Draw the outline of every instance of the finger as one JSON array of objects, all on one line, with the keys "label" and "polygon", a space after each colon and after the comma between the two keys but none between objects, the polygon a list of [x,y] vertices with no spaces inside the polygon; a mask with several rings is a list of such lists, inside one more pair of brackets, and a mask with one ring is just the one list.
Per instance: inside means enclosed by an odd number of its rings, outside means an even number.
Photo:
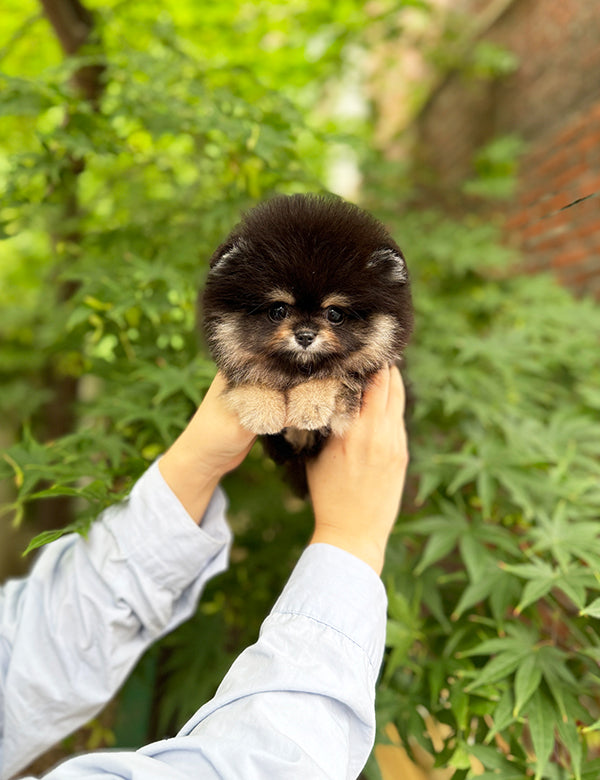
[{"label": "finger", "polygon": [[390,374],[389,367],[385,366],[374,375],[364,394],[361,412],[361,417],[372,419],[385,413],[388,401],[390,381]]},{"label": "finger", "polygon": [[226,410],[227,416],[233,417],[237,420],[237,415],[232,412],[224,403],[224,394],[228,387],[228,383],[223,373],[218,371],[204,396],[203,402],[211,406],[215,404],[220,408],[218,409]]},{"label": "finger", "polygon": [[221,394],[225,390],[227,386],[227,382],[222,372],[218,371],[213,380],[209,388],[208,392],[217,396]]},{"label": "finger", "polygon": [[394,365],[391,369],[390,374],[390,387],[388,401],[388,409],[390,414],[404,418],[406,400],[406,396],[404,383],[398,367]]}]

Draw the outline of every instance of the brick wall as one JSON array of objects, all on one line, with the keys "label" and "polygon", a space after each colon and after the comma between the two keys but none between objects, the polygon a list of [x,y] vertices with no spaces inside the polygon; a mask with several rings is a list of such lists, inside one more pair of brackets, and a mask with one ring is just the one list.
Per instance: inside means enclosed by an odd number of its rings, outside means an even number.
[{"label": "brick wall", "polygon": [[522,251],[526,267],[531,270],[550,269],[566,284],[580,293],[590,293],[600,298],[600,196],[595,196],[565,208],[578,199],[600,191],[600,99],[594,105],[567,118],[556,131],[539,139],[522,161],[517,197],[507,224],[511,239]]},{"label": "brick wall", "polygon": [[[462,181],[472,175],[472,159],[477,148],[494,137],[517,132],[526,141],[526,152],[521,161],[516,198],[507,207],[509,241],[522,250],[526,266],[532,270],[550,269],[578,292],[590,292],[600,297],[600,197],[591,198],[560,212],[566,204],[600,190],[600,6],[596,0],[513,0],[482,37],[513,50],[521,61],[517,72],[499,83],[478,81],[455,74],[445,80],[431,98],[416,123],[420,159],[430,171],[430,180],[441,195],[455,196]],[[463,7],[468,9],[475,0],[463,0]],[[480,9],[486,2],[476,0]]]}]

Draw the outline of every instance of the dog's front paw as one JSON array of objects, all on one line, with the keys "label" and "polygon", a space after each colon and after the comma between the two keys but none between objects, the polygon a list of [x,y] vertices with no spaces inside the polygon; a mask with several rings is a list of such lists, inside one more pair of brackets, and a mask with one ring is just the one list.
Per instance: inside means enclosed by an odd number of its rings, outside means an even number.
[{"label": "dog's front paw", "polygon": [[335,379],[314,379],[300,384],[288,391],[288,405],[286,421],[286,426],[291,426],[303,430],[317,430],[328,426],[331,418],[336,408],[336,401],[340,388],[340,382]]},{"label": "dog's front paw", "polygon": [[223,396],[229,408],[238,415],[241,425],[249,431],[258,435],[279,433],[285,425],[286,411],[285,397],[283,393],[261,385],[238,385],[227,389]]}]

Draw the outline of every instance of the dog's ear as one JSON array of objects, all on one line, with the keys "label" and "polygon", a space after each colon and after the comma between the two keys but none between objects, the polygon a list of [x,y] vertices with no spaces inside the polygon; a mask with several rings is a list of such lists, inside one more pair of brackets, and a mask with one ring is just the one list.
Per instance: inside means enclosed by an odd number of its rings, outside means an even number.
[{"label": "dog's ear", "polygon": [[378,268],[383,272],[388,274],[390,281],[397,283],[406,283],[408,280],[408,274],[404,257],[400,251],[389,247],[385,247],[377,250],[372,253],[367,263],[367,268]]},{"label": "dog's ear", "polygon": [[234,258],[243,252],[243,243],[241,239],[236,239],[234,240],[230,240],[218,247],[210,259],[210,267],[211,271],[222,271],[228,263]]}]

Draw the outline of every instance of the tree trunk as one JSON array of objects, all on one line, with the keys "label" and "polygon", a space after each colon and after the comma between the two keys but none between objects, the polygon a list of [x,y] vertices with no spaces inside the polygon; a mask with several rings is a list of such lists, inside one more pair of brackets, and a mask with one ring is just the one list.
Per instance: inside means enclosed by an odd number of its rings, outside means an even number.
[{"label": "tree trunk", "polygon": [[[77,0],[39,0],[52,26],[64,52],[68,57],[79,53],[82,47],[92,42],[94,31],[93,15]],[[81,67],[74,75],[74,80],[83,98],[91,102],[95,108],[102,91],[101,75],[104,69],[100,64]]]},{"label": "tree trunk", "polygon": [[[57,370],[55,360],[50,357],[43,376],[44,384],[52,389],[53,397],[41,411],[41,433],[46,440],[53,440],[61,437],[73,430],[76,421],[75,413],[78,391],[78,380]],[[94,42],[94,26],[92,14],[77,0],[40,0],[45,14],[50,22],[66,56],[77,55],[83,47]],[[53,197],[62,201],[62,217],[52,229],[52,245],[66,244],[75,249],[74,256],[81,243],[81,234],[71,226],[76,223],[80,209],[78,199],[78,178],[86,164],[82,158],[72,156],[65,160],[59,184],[54,187]],[[37,520],[42,529],[58,528],[67,524],[73,520],[73,501],[65,496],[37,502]],[[102,75],[104,69],[102,65],[87,65],[78,69],[73,76],[73,81],[83,100],[88,101],[96,110],[103,88]],[[64,304],[76,293],[77,285],[69,281],[60,283],[56,294],[57,304]],[[57,267],[57,277],[63,271],[64,267]],[[68,130],[68,116],[64,123]]]}]

